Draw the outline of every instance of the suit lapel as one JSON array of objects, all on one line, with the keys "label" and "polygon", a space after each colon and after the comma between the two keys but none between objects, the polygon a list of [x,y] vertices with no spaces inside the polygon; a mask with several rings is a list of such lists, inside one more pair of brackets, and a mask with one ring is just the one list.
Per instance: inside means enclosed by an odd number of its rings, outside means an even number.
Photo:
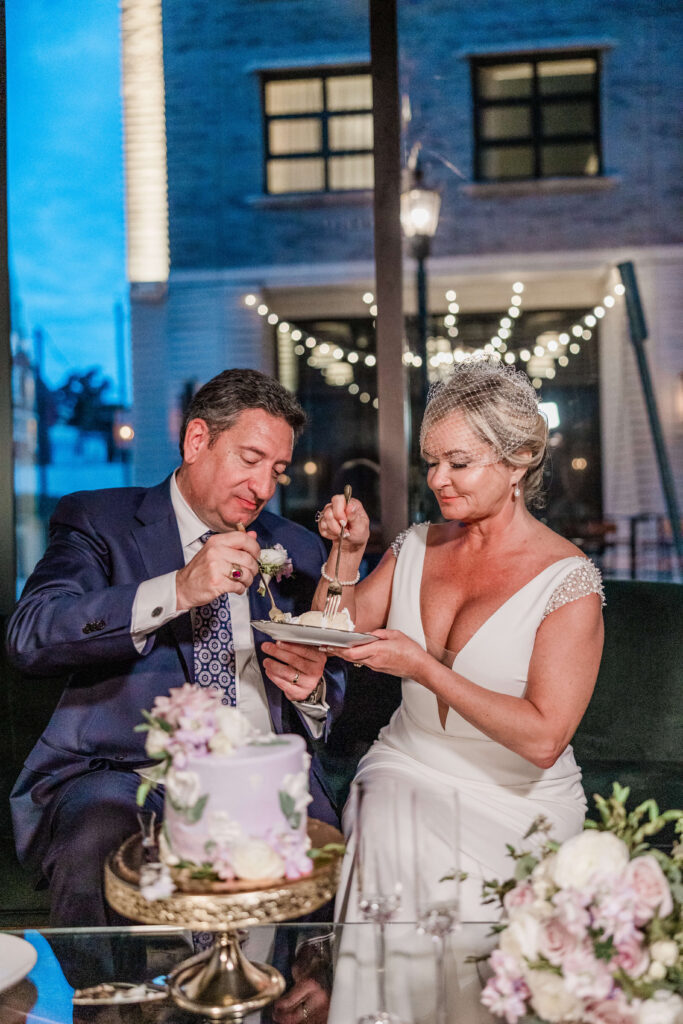
[{"label": "suit lapel", "polygon": [[[149,579],[183,568],[184,557],[175,515],[170,498],[170,476],[163,483],[148,490],[137,514],[139,525],[132,530]],[[185,677],[189,681],[194,682],[194,662],[191,618],[189,614],[182,614],[173,619],[168,625],[177,645]]]}]

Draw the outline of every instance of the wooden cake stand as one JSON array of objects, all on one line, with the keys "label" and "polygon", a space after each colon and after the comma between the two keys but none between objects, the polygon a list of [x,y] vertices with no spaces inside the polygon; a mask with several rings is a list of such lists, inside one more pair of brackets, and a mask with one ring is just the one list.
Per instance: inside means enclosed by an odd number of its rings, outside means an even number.
[{"label": "wooden cake stand", "polygon": [[[268,1004],[282,994],[285,984],[281,974],[269,965],[248,961],[241,952],[236,930],[254,925],[279,922],[308,914],[332,899],[337,889],[342,856],[338,852],[315,866],[311,875],[291,881],[271,880],[256,888],[253,883],[200,881],[185,879],[180,872],[173,877],[178,887],[168,898],[150,901],[141,894],[139,883],[143,852],[141,835],[134,835],[108,858],[105,867],[105,894],[110,905],[122,915],[144,924],[169,925],[218,933],[213,947],[180,963],[171,973],[168,983],[171,996],[180,1007],[215,1020],[226,1019],[241,1021],[245,1015]],[[333,827],[315,819],[308,819],[308,832],[313,849],[330,844],[343,844],[343,835]]]}]

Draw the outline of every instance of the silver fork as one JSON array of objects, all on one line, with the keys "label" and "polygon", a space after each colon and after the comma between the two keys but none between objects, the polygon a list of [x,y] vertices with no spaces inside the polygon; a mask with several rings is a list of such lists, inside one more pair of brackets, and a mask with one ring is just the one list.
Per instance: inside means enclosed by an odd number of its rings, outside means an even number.
[{"label": "silver fork", "polygon": [[[339,543],[336,561],[333,581],[328,585],[327,594],[322,616],[324,624],[326,619],[331,618],[338,612],[341,603],[342,591],[342,587],[339,581],[339,570],[342,547],[343,535],[343,527],[339,537]],[[344,494],[345,502],[347,506],[351,498],[352,490],[350,485],[344,486]]]},{"label": "silver fork", "polygon": [[[285,614],[278,608],[275,602],[269,584],[271,578],[260,570],[260,574],[264,584],[266,591],[271,603],[271,608],[269,611],[269,617],[272,622],[286,622]],[[246,529],[242,522],[238,522],[236,525],[238,531],[245,533]]]}]

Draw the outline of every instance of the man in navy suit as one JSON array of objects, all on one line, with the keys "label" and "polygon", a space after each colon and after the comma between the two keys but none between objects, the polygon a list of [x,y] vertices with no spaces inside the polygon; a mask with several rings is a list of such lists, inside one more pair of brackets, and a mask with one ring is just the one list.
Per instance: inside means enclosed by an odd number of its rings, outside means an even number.
[{"label": "man in navy suit", "polygon": [[[326,667],[326,656],[316,648],[268,642],[263,634],[252,634],[249,620],[268,618],[269,601],[253,586],[260,550],[282,544],[293,561],[294,576],[270,585],[280,609],[297,614],[308,609],[327,554],[318,536],[264,509],[292,457],[293,443],[306,421],[302,408],[278,381],[254,370],[227,370],[199,389],[185,416],[180,438],[182,464],[160,485],[76,493],[61,499],[51,520],[49,547],[28,581],[8,626],[8,650],[14,665],[33,675],[68,675],[67,687],[43,734],[28,757],[11,796],[14,828],[19,861],[50,884],[52,924],[68,926],[107,924],[121,920],[107,907],[102,891],[103,864],[109,852],[137,829],[135,795],[139,777],[135,770],[147,764],[143,734],[133,730],[156,697],[186,682],[195,683],[194,623],[199,610],[227,592],[234,658],[223,702],[235,702],[257,728],[302,734],[312,754],[310,815],[335,824],[337,820],[315,750],[342,707],[344,669]],[[152,792],[147,806],[162,816],[162,797]]]}]

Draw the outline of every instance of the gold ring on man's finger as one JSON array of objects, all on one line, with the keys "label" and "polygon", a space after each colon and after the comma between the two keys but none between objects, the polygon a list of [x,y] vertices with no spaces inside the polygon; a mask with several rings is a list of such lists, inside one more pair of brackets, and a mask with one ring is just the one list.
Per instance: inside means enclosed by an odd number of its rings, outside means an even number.
[{"label": "gold ring on man's finger", "polygon": [[292,680],[292,685],[296,685],[299,679],[301,672],[297,670]]},{"label": "gold ring on man's finger", "polygon": [[241,579],[243,574],[242,569],[238,564],[234,563],[232,565],[231,577],[233,580],[237,580]]}]

